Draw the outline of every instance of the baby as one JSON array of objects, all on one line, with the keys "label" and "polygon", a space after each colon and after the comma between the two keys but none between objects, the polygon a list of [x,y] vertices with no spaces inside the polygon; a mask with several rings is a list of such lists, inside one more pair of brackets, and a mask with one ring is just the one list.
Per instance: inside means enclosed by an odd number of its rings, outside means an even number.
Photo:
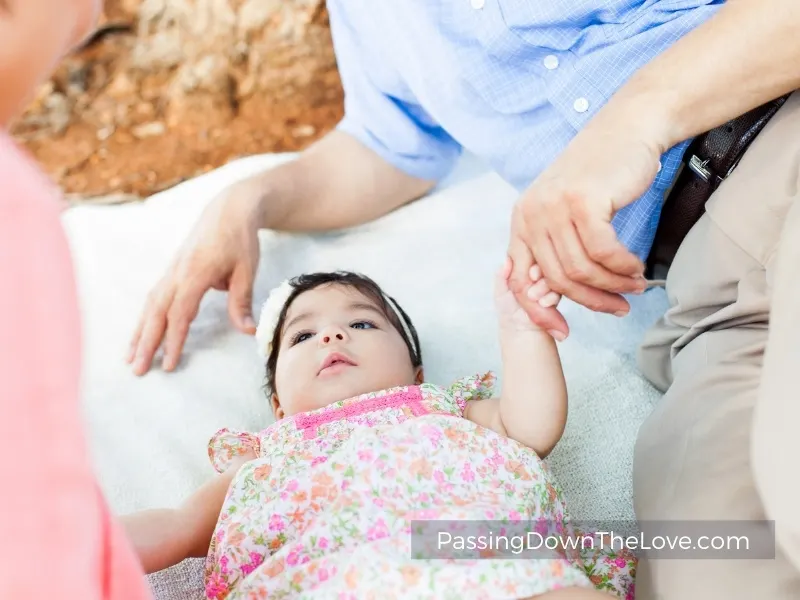
[{"label": "baby", "polygon": [[511,598],[572,599],[633,598],[635,557],[628,553],[584,545],[544,554],[514,556],[506,547],[456,554],[435,549],[419,527],[443,524],[451,540],[459,529],[474,535],[482,523],[505,521],[514,526],[536,523],[565,539],[585,536],[570,529],[561,492],[543,462],[563,434],[567,412],[567,396],[557,348],[551,336],[533,326],[508,289],[509,262],[497,276],[495,296],[503,363],[503,392],[494,394],[492,374],[466,377],[445,388],[425,381],[420,344],[413,324],[400,305],[369,278],[349,272],[304,274],[273,291],[263,308],[256,337],[266,363],[267,388],[276,423],[257,433],[219,430],[208,444],[211,463],[220,474],[174,510],[148,510],[122,518],[147,573],[163,569],[190,557],[206,557],[205,582],[207,598]]}]

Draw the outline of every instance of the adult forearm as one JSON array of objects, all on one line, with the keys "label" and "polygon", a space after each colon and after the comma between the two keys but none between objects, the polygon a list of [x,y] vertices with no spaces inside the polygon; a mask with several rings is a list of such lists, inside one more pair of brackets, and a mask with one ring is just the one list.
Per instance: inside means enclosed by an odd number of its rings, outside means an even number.
[{"label": "adult forearm", "polygon": [[711,19],[688,34],[634,75],[612,99],[603,112],[626,116],[625,122],[649,131],[648,135],[663,151],[675,144],[711,129],[768,101],[800,87],[800,3],[796,0],[728,0]]},{"label": "adult forearm", "polygon": [[259,220],[264,228],[285,231],[326,231],[359,225],[380,217],[428,192],[436,183],[415,178],[400,171],[347,134],[335,130],[302,153],[298,158],[245,181],[242,185],[247,186],[261,197],[262,216]]}]

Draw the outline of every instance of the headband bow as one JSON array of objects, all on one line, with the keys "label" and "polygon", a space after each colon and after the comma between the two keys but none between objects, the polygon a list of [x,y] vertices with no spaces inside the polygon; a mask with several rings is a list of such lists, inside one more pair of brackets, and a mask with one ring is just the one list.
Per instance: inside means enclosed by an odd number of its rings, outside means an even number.
[{"label": "headband bow", "polygon": [[262,358],[266,359],[269,355],[272,349],[272,341],[276,327],[277,327],[281,312],[292,292],[293,288],[289,280],[284,280],[280,285],[271,291],[267,299],[262,306],[260,317],[255,336],[258,347],[258,351]]}]

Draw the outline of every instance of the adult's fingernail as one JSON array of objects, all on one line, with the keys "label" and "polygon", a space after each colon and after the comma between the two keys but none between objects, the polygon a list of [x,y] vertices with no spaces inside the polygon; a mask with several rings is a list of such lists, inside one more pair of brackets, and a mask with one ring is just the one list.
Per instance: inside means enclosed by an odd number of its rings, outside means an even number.
[{"label": "adult's fingernail", "polygon": [[555,339],[560,342],[564,341],[566,338],[565,334],[563,332],[556,330],[551,330],[547,332]]},{"label": "adult's fingernail", "polygon": [[616,317],[625,317],[628,313],[627,311],[621,310],[614,313]]},{"label": "adult's fingernail", "polygon": [[246,316],[244,319],[244,326],[247,328],[255,328],[256,326],[254,319],[250,316]]}]

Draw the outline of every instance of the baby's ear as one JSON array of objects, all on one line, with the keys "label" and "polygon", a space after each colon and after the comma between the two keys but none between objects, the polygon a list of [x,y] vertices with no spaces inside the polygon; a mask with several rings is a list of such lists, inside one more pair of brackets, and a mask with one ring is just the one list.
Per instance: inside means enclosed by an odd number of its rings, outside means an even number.
[{"label": "baby's ear", "polygon": [[280,404],[278,397],[275,393],[273,393],[270,400],[274,416],[276,420],[280,420],[280,419],[284,418],[285,414],[283,409]]},{"label": "baby's ear", "polygon": [[418,366],[416,370],[415,379],[415,384],[418,385],[424,383],[424,370],[422,366]]}]

